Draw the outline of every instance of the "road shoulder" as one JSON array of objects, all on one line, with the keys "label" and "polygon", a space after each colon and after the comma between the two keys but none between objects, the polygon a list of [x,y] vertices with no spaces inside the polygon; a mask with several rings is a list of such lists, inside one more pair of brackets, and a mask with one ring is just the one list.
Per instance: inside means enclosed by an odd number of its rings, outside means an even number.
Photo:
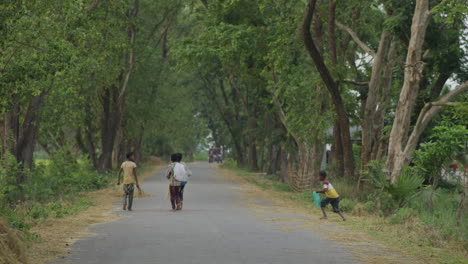
[{"label": "road shoulder", "polygon": [[[320,209],[313,206],[312,202],[307,201],[297,193],[288,192],[275,190],[258,183],[259,174],[251,173],[239,170],[216,167],[225,180],[236,182],[241,184],[240,193],[246,201],[242,205],[251,209],[253,215],[276,226],[286,232],[291,232],[312,231],[322,236],[324,239],[333,241],[337,245],[351,253],[354,259],[363,263],[440,263],[441,259],[433,257],[425,257],[418,254],[411,254],[411,250],[388,244],[376,238],[368,233],[355,228],[360,223],[360,217],[348,216],[348,222],[343,223],[339,216],[329,213],[329,219],[325,221],[319,219],[321,215]],[[267,216],[276,214],[289,215],[292,217],[274,219]],[[365,223],[362,223],[361,228],[363,230]],[[268,201],[266,203],[258,201]],[[295,226],[292,228],[287,226]]]},{"label": "road shoulder", "polygon": [[[39,264],[46,263],[58,258],[62,258],[70,253],[71,247],[77,240],[95,235],[90,230],[93,225],[115,221],[123,216],[115,212],[120,208],[117,203],[121,198],[121,187],[115,185],[104,189],[88,193],[81,194],[87,197],[92,204],[90,207],[74,215],[67,216],[62,218],[50,218],[31,227],[30,232],[39,236],[38,241],[33,241],[29,243],[27,253],[30,263]],[[163,166],[159,164],[152,164],[146,166],[144,170],[140,175],[140,181],[143,182],[145,178],[153,176],[160,171]],[[151,194],[144,194],[143,197],[147,197]]]}]

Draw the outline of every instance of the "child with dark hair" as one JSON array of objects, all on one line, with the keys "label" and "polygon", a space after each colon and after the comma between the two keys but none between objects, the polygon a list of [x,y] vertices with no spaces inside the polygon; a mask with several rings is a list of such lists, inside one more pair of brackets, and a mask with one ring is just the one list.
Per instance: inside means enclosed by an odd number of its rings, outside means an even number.
[{"label": "child with dark hair", "polygon": [[174,211],[182,209],[182,205],[181,198],[183,199],[183,193],[181,193],[181,188],[184,187],[191,173],[186,167],[185,165],[181,163],[182,158],[182,154],[176,153],[171,155],[171,160],[172,164],[168,168],[166,172],[166,177],[169,181],[169,186],[170,198],[173,212]]},{"label": "child with dark hair", "polygon": [[123,162],[118,173],[118,180],[117,185],[120,185],[120,176],[122,172],[124,172],[123,187],[124,194],[123,195],[123,210],[126,210],[128,208],[129,211],[131,211],[133,202],[135,182],[138,189],[140,188],[136,172],[136,164],[134,160],[134,152],[129,152],[126,154],[127,160]]},{"label": "child with dark hair", "polygon": [[327,219],[327,215],[325,209],[328,204],[331,204],[333,208],[333,211],[338,214],[342,217],[343,221],[347,221],[339,207],[340,198],[337,192],[330,182],[330,181],[326,180],[327,175],[325,171],[320,171],[319,174],[319,178],[323,183],[323,189],[321,190],[317,190],[314,192],[320,193],[324,193],[326,194],[326,198],[321,201],[321,207],[323,215],[324,216],[320,219]]}]

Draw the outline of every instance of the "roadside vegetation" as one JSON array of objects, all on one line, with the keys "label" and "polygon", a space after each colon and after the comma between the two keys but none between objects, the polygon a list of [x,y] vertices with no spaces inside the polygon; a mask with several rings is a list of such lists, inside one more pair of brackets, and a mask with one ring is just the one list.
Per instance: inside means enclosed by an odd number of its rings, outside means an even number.
[{"label": "roadside vegetation", "polygon": [[[16,161],[13,156],[7,155],[4,161],[4,166],[0,170],[0,180],[4,183],[0,188],[1,193],[0,214],[7,222],[11,226],[19,230],[24,231],[27,239],[34,239],[38,238],[33,234],[28,232],[32,224],[36,222],[42,221],[50,217],[55,217],[59,218],[74,214],[89,207],[92,203],[81,193],[97,190],[108,186],[111,179],[109,174],[100,174],[93,170],[91,164],[86,160],[75,160],[60,153],[58,153],[50,158],[47,162],[41,162],[35,166],[34,171],[21,172],[21,167]],[[18,173],[27,173],[26,177],[28,178],[27,183],[17,186],[15,176]],[[16,199],[21,196],[21,201]]]},{"label": "roadside vegetation", "polygon": [[173,152],[185,153],[185,160],[204,160],[209,147],[221,147],[238,168],[274,176],[273,186],[300,195],[318,185],[318,171],[326,169],[344,197],[342,204],[346,211],[377,216],[385,225],[405,225],[413,221],[429,228],[424,234],[437,234],[422,244],[455,241],[454,250],[467,246],[468,180],[467,176],[468,118],[467,4],[465,0],[307,0],[301,1],[279,0],[198,0],[194,1],[168,0],[39,0],[35,1],[1,1],[0,6],[0,198],[0,216],[9,228],[20,230],[25,240],[41,239],[29,230],[32,223],[73,215],[92,205],[83,193],[105,188],[128,151],[133,151],[139,165],[150,155],[164,157]]},{"label": "roadside vegetation", "polygon": [[[394,199],[391,193],[368,186],[362,193],[357,193],[354,184],[343,178],[331,178],[332,183],[339,193],[341,198],[340,207],[348,218],[347,222],[328,220],[334,223],[342,225],[352,230],[365,233],[377,240],[410,256],[423,258],[431,263],[466,263],[468,255],[466,231],[467,225],[466,221],[458,222],[456,218],[457,203],[459,198],[457,193],[453,193],[453,189],[441,189],[438,198],[434,203],[432,211],[427,213],[425,200],[414,198],[424,194],[414,193],[405,198],[411,201],[403,205],[399,204],[400,199]],[[263,173],[252,173],[245,169],[239,169],[231,159],[220,167],[234,172],[238,177],[247,182],[255,185],[268,192],[268,196],[292,202],[297,206],[305,208],[315,214],[318,220],[321,214],[320,208],[314,206],[312,192],[308,190],[296,192],[286,183],[279,181],[278,175],[267,175]],[[321,189],[320,184],[312,188]]]},{"label": "roadside vegetation", "polygon": [[[140,174],[144,161],[151,156],[166,156],[173,152],[182,152],[190,159],[208,135],[205,119],[198,117],[192,97],[196,85],[191,85],[194,73],[183,73],[174,71],[175,62],[170,53],[172,41],[178,38],[186,25],[181,16],[182,4],[167,0],[156,1],[142,0],[128,1],[54,0],[50,1],[1,1],[0,6],[0,183],[0,219],[2,226],[0,241],[4,246],[14,242],[3,231],[13,234],[34,249],[43,242],[40,232],[34,231],[39,225],[61,219],[74,219],[81,213],[96,205],[89,194],[107,187],[116,180],[116,170],[129,151],[134,151]],[[0,250],[1,260],[6,252]],[[18,264],[24,260],[17,258]]]}]

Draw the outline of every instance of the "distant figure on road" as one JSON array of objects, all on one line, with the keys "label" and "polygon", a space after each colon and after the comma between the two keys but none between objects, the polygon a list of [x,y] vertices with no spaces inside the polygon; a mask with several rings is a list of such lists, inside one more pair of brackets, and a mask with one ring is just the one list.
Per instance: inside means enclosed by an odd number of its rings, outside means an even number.
[{"label": "distant figure on road", "polygon": [[124,174],[123,187],[123,210],[126,210],[128,208],[129,211],[131,211],[133,202],[135,182],[138,189],[140,189],[136,171],[137,166],[134,160],[134,152],[130,152],[126,154],[127,160],[123,162],[118,173],[118,180],[117,185],[120,185],[120,176],[123,170]]},{"label": "distant figure on road", "polygon": [[[179,172],[182,174],[181,177],[181,185],[179,194],[180,200],[180,209],[178,210],[182,210],[183,206],[184,194],[185,185],[188,183],[189,177],[193,176],[192,175],[192,173],[185,163],[179,161],[181,165],[185,166],[184,167],[185,173],[183,171]],[[178,154],[180,155],[180,160],[182,160],[182,154]]]},{"label": "distant figure on road", "polygon": [[214,159],[214,151],[212,147],[210,147],[208,152],[209,156],[209,163],[212,163]]},{"label": "distant figure on road", "polygon": [[326,206],[330,203],[333,207],[333,211],[338,214],[342,217],[343,221],[347,221],[339,207],[340,198],[337,192],[332,185],[326,178],[327,175],[325,171],[320,171],[319,175],[319,179],[323,182],[323,189],[321,190],[317,190],[314,192],[320,193],[324,193],[326,194],[326,198],[321,201],[321,208],[323,213],[323,217],[320,219],[327,219],[327,215],[325,211]]},{"label": "distant figure on road", "polygon": [[191,176],[191,172],[188,169],[185,164],[181,163],[182,158],[182,154],[176,153],[171,155],[171,160],[172,164],[169,167],[166,172],[166,177],[169,181],[169,186],[170,198],[173,212],[174,211],[182,209],[183,191],[184,187],[188,180],[188,177]]}]

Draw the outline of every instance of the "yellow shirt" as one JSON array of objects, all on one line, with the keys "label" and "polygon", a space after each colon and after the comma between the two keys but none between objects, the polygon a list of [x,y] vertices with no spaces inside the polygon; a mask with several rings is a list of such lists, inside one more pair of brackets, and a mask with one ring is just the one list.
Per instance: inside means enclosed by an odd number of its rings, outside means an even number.
[{"label": "yellow shirt", "polygon": [[133,169],[137,167],[135,162],[130,161],[126,161],[122,163],[121,168],[122,168],[124,173],[124,177],[123,184],[131,184],[135,183],[135,176],[133,172]]},{"label": "yellow shirt", "polygon": [[337,192],[329,181],[325,180],[323,183],[323,188],[328,189],[325,193],[328,198],[338,198],[339,196]]}]

